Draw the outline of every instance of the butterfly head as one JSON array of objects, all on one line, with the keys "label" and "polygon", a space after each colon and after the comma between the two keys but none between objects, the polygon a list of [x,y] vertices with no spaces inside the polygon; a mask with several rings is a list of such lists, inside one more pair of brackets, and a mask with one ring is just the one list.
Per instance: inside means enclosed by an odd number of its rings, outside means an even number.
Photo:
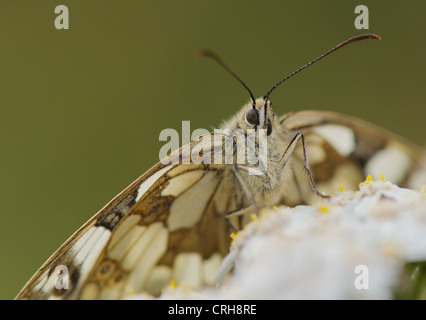
[{"label": "butterfly head", "polygon": [[277,123],[276,116],[274,111],[271,107],[271,101],[267,100],[265,104],[264,98],[257,98],[254,103],[252,101],[243,107],[242,112],[241,118],[239,122],[239,127],[245,131],[248,129],[265,129],[268,137],[273,133],[273,128]]}]

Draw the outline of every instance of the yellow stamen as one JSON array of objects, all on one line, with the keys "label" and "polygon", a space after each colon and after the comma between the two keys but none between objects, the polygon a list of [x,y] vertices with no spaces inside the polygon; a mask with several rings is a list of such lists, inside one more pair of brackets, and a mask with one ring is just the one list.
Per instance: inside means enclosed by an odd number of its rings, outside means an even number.
[{"label": "yellow stamen", "polygon": [[382,182],[386,182],[386,181],[383,174],[381,172],[379,175]]},{"label": "yellow stamen", "polygon": [[176,281],[172,280],[171,280],[169,285],[173,288],[176,289],[177,287]]},{"label": "yellow stamen", "polygon": [[339,184],[340,192],[344,192],[344,188],[342,184]]},{"label": "yellow stamen", "polygon": [[230,236],[230,238],[234,241],[236,236],[235,233],[231,233]]},{"label": "yellow stamen", "polygon": [[328,207],[324,205],[320,205],[319,208],[320,211],[324,213],[329,213],[329,209]]},{"label": "yellow stamen", "polygon": [[250,215],[250,217],[251,221],[255,221],[259,219],[258,218],[257,215],[253,213],[253,214]]},{"label": "yellow stamen", "polygon": [[368,182],[373,182],[373,179],[371,175],[368,175],[365,181]]}]

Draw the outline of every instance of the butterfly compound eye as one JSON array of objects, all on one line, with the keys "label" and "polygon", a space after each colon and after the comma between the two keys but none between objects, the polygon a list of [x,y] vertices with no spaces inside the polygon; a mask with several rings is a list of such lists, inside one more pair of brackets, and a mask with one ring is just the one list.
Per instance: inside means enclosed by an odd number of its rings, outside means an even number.
[{"label": "butterfly compound eye", "polygon": [[252,108],[246,112],[245,117],[247,122],[252,125],[257,125],[259,120],[258,115],[258,113],[256,109]]},{"label": "butterfly compound eye", "polygon": [[268,123],[267,134],[268,137],[272,132],[272,125],[270,119],[268,119]]}]

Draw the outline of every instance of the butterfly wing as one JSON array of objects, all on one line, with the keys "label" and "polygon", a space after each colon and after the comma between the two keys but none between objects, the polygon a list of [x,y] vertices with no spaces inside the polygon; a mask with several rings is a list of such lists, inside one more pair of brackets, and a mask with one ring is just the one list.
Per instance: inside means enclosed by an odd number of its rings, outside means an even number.
[{"label": "butterfly wing", "polygon": [[[191,151],[197,147],[206,155],[221,146],[221,142],[203,136],[175,152],[169,158],[169,163],[160,162],[135,181],[108,204],[85,224],[55,252],[26,285],[18,295],[16,299],[117,299],[136,292],[147,292],[159,295],[162,288],[172,280],[179,284],[195,287],[213,283],[222,259],[229,249],[229,223],[224,217],[225,213],[238,209],[241,202],[231,183],[231,172],[223,165],[198,163],[182,164],[187,160]],[[58,268],[67,267],[67,288],[58,272]],[[180,164],[174,164],[178,158]]]},{"label": "butterfly wing", "polygon": [[[302,111],[284,115],[280,118],[280,122],[286,135],[292,136],[301,131],[306,137],[308,159],[314,179],[319,190],[329,194],[339,190],[339,185],[343,185],[345,189],[353,190],[357,188],[359,183],[365,179],[367,175],[372,175],[374,179],[380,179],[380,175],[386,179],[401,186],[416,188],[426,183],[424,159],[426,154],[421,148],[390,132],[359,119],[331,112],[313,111]],[[295,152],[294,156],[299,164],[303,164],[302,149]]]}]

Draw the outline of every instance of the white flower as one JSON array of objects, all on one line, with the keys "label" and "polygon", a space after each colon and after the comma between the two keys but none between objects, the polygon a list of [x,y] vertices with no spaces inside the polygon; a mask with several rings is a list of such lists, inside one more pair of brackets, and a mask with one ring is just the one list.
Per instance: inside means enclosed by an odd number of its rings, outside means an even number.
[{"label": "white flower", "polygon": [[[404,267],[410,263],[426,261],[426,188],[421,192],[400,188],[388,182],[381,181],[377,182],[365,181],[357,192],[342,192],[313,206],[300,206],[293,208],[282,207],[262,210],[261,215],[235,236],[229,255],[224,260],[218,277],[223,280],[217,288],[203,288],[200,292],[172,290],[166,291],[162,298],[207,299],[392,299],[400,286],[401,276],[405,275],[405,279],[409,279]],[[227,274],[234,264],[233,270]]]}]

